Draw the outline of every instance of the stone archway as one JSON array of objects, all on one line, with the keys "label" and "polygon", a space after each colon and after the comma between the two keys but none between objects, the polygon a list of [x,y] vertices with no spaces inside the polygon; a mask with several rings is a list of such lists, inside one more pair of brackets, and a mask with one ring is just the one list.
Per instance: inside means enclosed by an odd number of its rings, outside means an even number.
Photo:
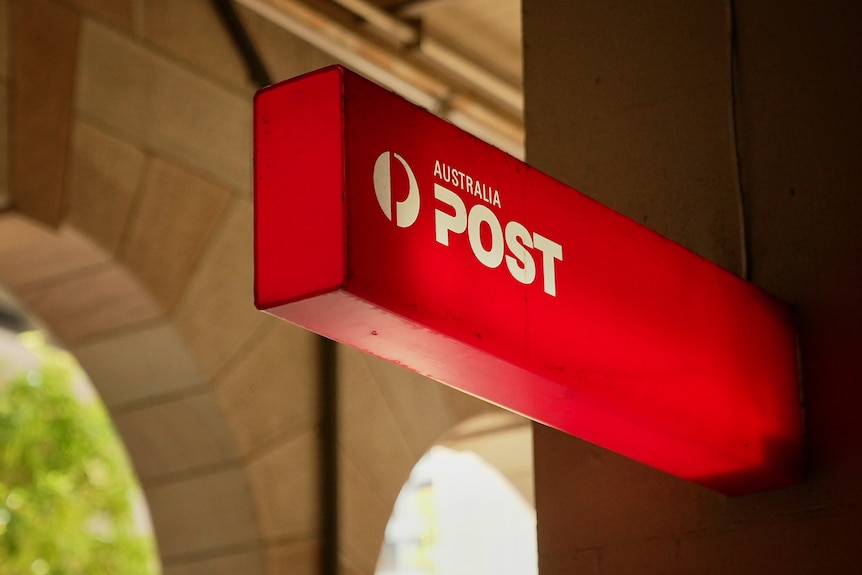
[{"label": "stone archway", "polygon": [[[149,501],[165,573],[248,573],[313,572],[316,559],[315,467],[296,458],[313,459],[316,436],[310,335],[270,320],[251,306],[250,114],[252,89],[244,79],[242,66],[207,3],[118,2],[104,5],[48,0],[17,2],[0,2],[3,46],[10,46],[9,68],[1,71],[11,119],[2,157],[9,161],[11,206],[0,217],[0,282],[45,323],[80,360],[108,405],[143,484]],[[302,47],[255,20],[265,39],[282,50],[302,52]],[[301,57],[307,67],[324,58],[317,53]],[[274,353],[282,363],[279,372],[270,370]]]},{"label": "stone archway", "polygon": [[[384,534],[395,500],[417,461],[436,443],[447,440],[453,443],[470,435],[472,423],[474,430],[495,428],[499,431],[506,429],[508,422],[521,419],[480,400],[379,359],[345,347],[339,347],[339,489],[341,506],[340,547],[346,574],[374,573]],[[531,488],[530,484],[514,477],[526,490]]]},{"label": "stone archway", "polygon": [[243,572],[266,573],[266,544],[261,540],[249,467],[254,461],[245,458],[216,393],[175,322],[162,311],[132,273],[106,255],[72,227],[65,226],[56,232],[16,214],[4,214],[0,219],[0,279],[7,288],[43,321],[78,358],[103,398],[126,445],[147,496],[166,574],[198,563],[219,572],[220,565],[243,566]]},{"label": "stone archway", "polygon": [[[319,494],[315,336],[247,308],[250,326],[245,340],[231,352],[237,334],[208,319],[220,303],[241,298],[223,293],[212,303],[197,291],[214,284],[242,289],[234,275],[250,281],[250,246],[238,247],[249,240],[250,213],[226,218],[196,273],[176,310],[166,312],[127,265],[112,258],[73,226],[64,223],[57,231],[13,212],[0,217],[0,281],[47,324],[80,361],[105,401],[129,452],[148,497],[165,572],[315,573],[318,565]],[[493,406],[388,363],[348,348],[338,347],[339,437],[340,556],[345,573],[372,573],[395,498],[416,461],[441,438],[458,443],[478,430],[509,429],[509,417]]]},{"label": "stone archway", "polygon": [[[81,362],[109,407],[148,496],[165,574],[317,574],[321,534],[316,336],[257,312],[252,306],[251,84],[208,2],[141,1],[95,3],[82,0],[0,0],[2,35],[11,47],[10,67],[0,71],[9,106],[9,134],[2,157],[9,159],[9,204],[0,216],[0,282],[47,325]],[[494,407],[347,348],[338,348],[339,426],[339,562],[343,573],[372,573],[392,503],[413,464],[438,437],[459,422]],[[251,13],[242,13],[281,78],[331,63],[331,59]]]}]

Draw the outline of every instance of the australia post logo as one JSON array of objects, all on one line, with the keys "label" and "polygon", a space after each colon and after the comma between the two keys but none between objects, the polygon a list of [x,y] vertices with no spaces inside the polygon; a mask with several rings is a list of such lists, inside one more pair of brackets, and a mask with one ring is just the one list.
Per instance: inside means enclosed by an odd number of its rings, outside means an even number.
[{"label": "australia post logo", "polygon": [[[563,261],[562,246],[537,232],[531,232],[522,224],[514,220],[502,224],[492,208],[502,208],[500,192],[477,179],[436,159],[434,164],[435,238],[438,243],[449,247],[452,236],[466,234],[473,253],[480,264],[493,269],[505,264],[512,277],[521,283],[528,285],[534,283],[540,275],[544,292],[556,297],[556,264]],[[415,174],[405,159],[398,153],[387,151],[377,157],[373,171],[373,184],[378,203],[385,217],[400,228],[409,228],[418,220],[422,199]],[[393,202],[392,175],[394,170],[403,170],[407,177],[407,194],[399,189],[394,196],[405,198]],[[459,192],[482,199],[468,210]],[[487,228],[484,242],[482,235],[483,228]]]}]

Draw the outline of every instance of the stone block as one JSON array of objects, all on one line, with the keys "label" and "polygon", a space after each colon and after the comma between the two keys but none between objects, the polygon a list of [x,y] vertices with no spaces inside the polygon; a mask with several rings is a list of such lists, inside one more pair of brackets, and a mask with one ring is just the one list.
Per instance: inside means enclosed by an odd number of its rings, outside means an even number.
[{"label": "stone block", "polygon": [[9,145],[9,127],[8,114],[9,110],[8,91],[5,84],[0,84],[0,209],[8,207],[11,202],[11,192],[9,186],[9,158],[10,154]]},{"label": "stone block", "polygon": [[251,100],[240,96],[170,60],[127,37],[91,21],[85,21],[82,26],[78,67],[79,71],[75,94],[75,109],[83,120],[96,121],[136,143],[153,148],[162,154],[211,178],[216,182],[242,194],[249,194],[251,186]]},{"label": "stone block", "polygon": [[5,84],[9,78],[9,65],[10,25],[10,11],[9,0],[0,0],[0,80]]},{"label": "stone block", "polygon": [[383,543],[385,529],[390,517],[396,496],[384,497],[366,481],[363,473],[343,451],[339,458],[339,490],[340,496],[339,519],[340,530],[339,537],[339,546],[341,550],[342,560],[353,566],[359,573],[374,573]]},{"label": "stone block", "polygon": [[145,5],[150,1],[134,0],[63,0],[70,4],[86,15],[90,15],[115,27],[120,28],[130,33],[138,29],[140,17],[139,13],[141,5]]},{"label": "stone block", "polygon": [[307,538],[316,536],[319,524],[319,500],[318,447],[316,433],[307,432],[274,447],[248,463],[248,476],[254,495],[262,536],[266,538]]},{"label": "stone block", "polygon": [[267,320],[276,321],[255,309],[253,303],[252,207],[250,202],[235,201],[201,257],[183,297],[174,311],[176,323],[207,376],[211,376],[228,362]]},{"label": "stone block", "polygon": [[320,574],[319,565],[319,547],[316,540],[306,540],[271,546],[266,551],[268,567],[267,571],[268,575],[316,575]]},{"label": "stone block", "polygon": [[143,172],[145,157],[141,150],[84,122],[74,122],[70,149],[69,170],[67,194],[66,221],[81,230],[109,253],[114,254],[126,227],[130,209]]},{"label": "stone block", "polygon": [[160,321],[155,323],[149,323],[136,330],[122,333],[72,346],[71,350],[94,383],[106,405],[111,408],[168,394],[174,394],[202,384],[204,380],[184,341],[170,323]]},{"label": "stone block", "polygon": [[12,73],[14,77],[11,117],[12,136],[11,141],[12,179],[15,183],[13,193],[16,206],[21,212],[51,225],[56,225],[61,221],[62,215],[67,146],[72,108],[71,99],[75,77],[75,57],[78,32],[78,16],[74,10],[63,4],[49,0],[31,0],[13,3],[11,15],[14,23]]},{"label": "stone block", "polygon": [[338,349],[339,407],[339,446],[365,477],[370,487],[385,501],[394,500],[419,457],[415,455],[392,409],[361,352],[340,345]]},{"label": "stone block", "polygon": [[165,564],[162,571],[163,575],[267,575],[265,553],[259,549],[226,553],[220,550],[209,556]]},{"label": "stone block", "polygon": [[64,276],[104,264],[109,261],[110,256],[84,235],[71,226],[63,226],[58,229],[53,229],[37,221],[13,212],[0,214],[0,274],[0,280],[6,285],[13,288],[49,283],[54,278]]},{"label": "stone block", "polygon": [[643,540],[609,543],[600,549],[600,573],[604,575],[635,573],[677,573],[678,540],[671,535]]},{"label": "stone block", "polygon": [[139,407],[130,411],[123,411],[114,415],[114,422],[134,462],[142,483],[161,478],[208,467],[217,466],[236,459],[238,452],[223,415],[207,390],[203,390],[201,394]]},{"label": "stone block", "polygon": [[373,375],[392,410],[393,414],[411,447],[414,457],[418,460],[452,425],[446,407],[441,397],[441,389],[444,385],[408,370],[402,367],[369,355],[363,355],[362,357]]},{"label": "stone block", "polygon": [[749,524],[727,526],[721,530],[690,534],[680,537],[677,554],[676,572],[709,575],[722,575],[728,573],[743,575],[759,575],[767,573],[779,573],[789,575],[804,575],[812,573],[854,573],[859,561],[858,542],[862,532],[858,519],[858,509],[835,510],[768,518]]},{"label": "stone block", "polygon": [[272,322],[268,332],[216,382],[216,395],[232,426],[238,442],[244,454],[258,449],[281,437],[285,437],[315,426],[317,419],[317,399],[318,391],[317,370],[317,336],[285,322]]},{"label": "stone block", "polygon": [[145,488],[145,494],[149,503],[160,553],[165,563],[170,565],[176,557],[200,557],[224,547],[256,547],[259,539],[253,506],[245,473],[242,469],[228,469],[167,484]]},{"label": "stone block", "polygon": [[446,408],[449,420],[451,421],[453,426],[477,416],[497,413],[503,410],[502,409],[484,400],[445,385],[441,385],[440,390],[440,396]]},{"label": "stone block", "polygon": [[[532,428],[529,421],[518,416],[501,411],[497,416],[484,416],[467,421],[456,429],[453,438],[446,437],[443,442],[445,446],[458,451],[467,450],[475,453],[495,468],[518,489],[528,503],[534,505],[534,496],[532,438]],[[482,422],[487,422],[483,429]]]},{"label": "stone block", "polygon": [[63,342],[71,343],[118,329],[154,319],[160,316],[161,310],[158,305],[127,271],[116,265],[102,265],[90,268],[78,274],[20,292],[19,296],[26,306],[36,314],[48,321],[50,327]]},{"label": "stone block", "polygon": [[564,554],[570,549],[600,547],[611,542],[656,538],[670,532],[699,530],[710,526],[716,509],[723,505],[726,497],[560,432],[535,423],[533,427],[534,443],[536,506],[540,522],[539,533],[567,533],[566,537],[547,537],[540,552],[551,555]]},{"label": "stone block", "polygon": [[142,38],[161,48],[173,56],[206,74],[250,97],[255,87],[250,81],[240,54],[222,23],[212,2],[177,2],[173,0],[149,0],[143,5],[144,14],[142,30]]},{"label": "stone block", "polygon": [[129,226],[128,239],[121,248],[120,258],[131,268],[165,309],[171,309],[184,289],[200,256],[224,212],[229,198],[229,192],[160,159],[156,158],[149,162],[138,202]]},{"label": "stone block", "polygon": [[[589,98],[613,109],[649,104],[668,97],[673,98],[693,87],[711,86],[715,90],[726,90],[729,77],[728,21],[725,6],[718,3],[639,5],[624,8],[608,5],[596,7],[584,2],[572,2],[557,6],[530,5],[530,16],[524,19],[524,34],[535,54],[546,54],[541,58],[528,59],[530,66],[527,71],[544,89],[528,95],[543,99],[559,96],[552,91],[562,85],[550,87],[552,78],[560,78],[564,69],[566,78],[571,78],[570,89],[589,91]],[[542,30],[531,30],[531,24],[543,21]],[[571,92],[561,102],[571,101]]]},{"label": "stone block", "polygon": [[274,81],[280,81],[326,66],[339,63],[335,58],[299,39],[277,24],[244,7],[239,6],[238,12],[246,24],[250,34],[256,42],[262,57],[269,69]]},{"label": "stone block", "polygon": [[595,548],[569,550],[567,553],[550,557],[542,557],[541,547],[539,553],[539,567],[541,575],[604,575],[605,571],[600,570],[601,549]]}]

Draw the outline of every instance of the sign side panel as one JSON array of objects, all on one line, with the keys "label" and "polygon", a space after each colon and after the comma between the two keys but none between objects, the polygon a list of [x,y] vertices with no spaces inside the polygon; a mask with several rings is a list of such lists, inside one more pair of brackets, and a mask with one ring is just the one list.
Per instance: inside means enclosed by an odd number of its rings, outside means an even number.
[{"label": "sign side panel", "polygon": [[266,88],[257,93],[254,100],[255,306],[262,309],[312,294],[335,289],[343,282],[345,266],[344,211],[343,194],[344,179],[343,122],[343,68],[330,67],[293,80]]}]

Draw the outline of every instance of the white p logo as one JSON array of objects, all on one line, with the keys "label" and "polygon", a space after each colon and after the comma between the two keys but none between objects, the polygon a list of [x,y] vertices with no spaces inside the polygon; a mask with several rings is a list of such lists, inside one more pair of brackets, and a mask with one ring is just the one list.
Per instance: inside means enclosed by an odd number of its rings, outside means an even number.
[{"label": "white p logo", "polygon": [[[383,212],[389,220],[394,221],[396,225],[403,228],[411,226],[417,220],[420,204],[420,199],[418,187],[414,173],[404,159],[397,153],[387,151],[380,154],[375,163],[373,173],[373,182],[378,202]],[[395,206],[395,213],[393,219],[392,206],[392,184],[390,155],[395,157],[403,167],[408,177],[409,185],[407,197],[403,200],[394,202]]]}]

